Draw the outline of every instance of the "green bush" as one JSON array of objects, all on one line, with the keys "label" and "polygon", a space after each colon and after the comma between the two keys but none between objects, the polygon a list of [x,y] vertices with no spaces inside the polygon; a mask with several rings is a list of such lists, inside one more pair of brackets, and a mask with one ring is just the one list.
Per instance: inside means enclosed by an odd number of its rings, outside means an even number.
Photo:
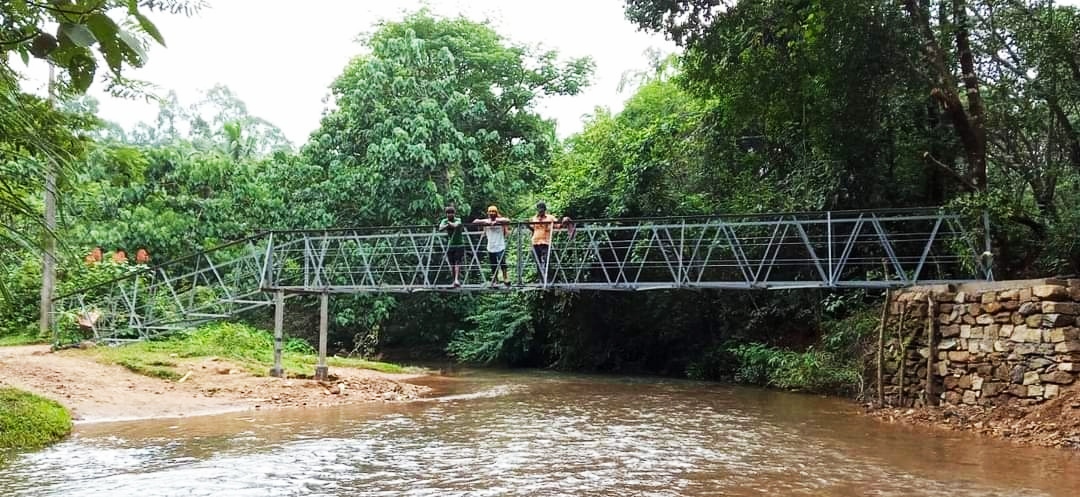
[{"label": "green bush", "polygon": [[778,388],[823,393],[850,394],[857,391],[861,379],[860,370],[856,361],[826,351],[813,349],[802,352],[791,351],[756,343],[735,346],[729,350],[738,363],[735,375],[737,381],[745,383]]},{"label": "green bush", "polygon": [[39,448],[63,439],[71,430],[72,424],[70,415],[64,407],[54,401],[12,388],[0,388],[0,450],[13,449],[28,449]]},{"label": "green bush", "polygon": [[498,362],[510,364],[527,354],[535,330],[532,315],[532,307],[527,294],[516,293],[509,296],[501,295],[486,295],[480,299],[477,312],[466,319],[473,327],[454,334],[447,348],[449,354],[458,360],[465,362],[488,364]]}]

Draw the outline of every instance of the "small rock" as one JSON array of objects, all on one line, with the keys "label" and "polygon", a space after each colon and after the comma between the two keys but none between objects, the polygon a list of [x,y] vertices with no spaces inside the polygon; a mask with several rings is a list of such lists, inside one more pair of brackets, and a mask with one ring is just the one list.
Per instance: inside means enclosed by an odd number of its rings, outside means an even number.
[{"label": "small rock", "polygon": [[1042,303],[1041,309],[1044,314],[1062,314],[1075,315],[1080,314],[1080,304],[1069,302],[1059,302],[1047,301]]},{"label": "small rock", "polygon": [[1022,383],[1024,385],[1033,385],[1039,383],[1040,379],[1039,373],[1035,371],[1029,371],[1024,373]]},{"label": "small rock", "polygon": [[1042,309],[1036,305],[1038,304],[1031,302],[1024,302],[1020,307],[1017,312],[1021,315],[1025,317],[1039,312]]},{"label": "small rock", "polygon": [[1040,285],[1032,288],[1033,295],[1045,300],[1060,301],[1069,299],[1070,293],[1066,287],[1058,285]]},{"label": "small rock", "polygon": [[1070,384],[1075,380],[1072,374],[1062,371],[1055,371],[1053,372],[1039,375],[1039,379],[1043,382],[1057,384]]},{"label": "small rock", "polygon": [[1060,386],[1052,384],[1050,385],[1044,385],[1044,397],[1047,399],[1051,399],[1055,398],[1059,395],[1060,391]]}]

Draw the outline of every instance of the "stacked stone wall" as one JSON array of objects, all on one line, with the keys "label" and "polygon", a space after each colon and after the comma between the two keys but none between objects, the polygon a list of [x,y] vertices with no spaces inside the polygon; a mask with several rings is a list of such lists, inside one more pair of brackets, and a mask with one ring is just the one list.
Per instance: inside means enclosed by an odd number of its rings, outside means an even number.
[{"label": "stacked stone wall", "polygon": [[1080,279],[1017,282],[1011,289],[1006,282],[982,287],[975,285],[912,288],[896,292],[890,301],[880,346],[883,401],[888,405],[901,406],[951,404],[996,405],[1007,402],[1039,403],[1056,397],[1063,388],[1074,383],[1080,375]]}]

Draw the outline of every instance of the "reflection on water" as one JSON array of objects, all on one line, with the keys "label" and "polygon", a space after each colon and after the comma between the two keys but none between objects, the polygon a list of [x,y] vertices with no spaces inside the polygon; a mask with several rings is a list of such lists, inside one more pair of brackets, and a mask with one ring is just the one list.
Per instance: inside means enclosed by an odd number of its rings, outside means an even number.
[{"label": "reflection on water", "polygon": [[850,404],[822,398],[689,382],[568,376],[542,373],[501,375],[489,373],[449,380],[431,379],[447,396],[408,404],[382,404],[331,409],[274,411],[174,420],[81,425],[72,439],[50,449],[20,456],[0,472],[0,496],[80,496],[125,495],[151,496],[554,495],[731,496],[754,495],[905,496],[918,495],[989,496],[1074,496],[1080,488],[1080,455],[1049,449],[1021,449],[999,442],[906,430],[851,415]]}]

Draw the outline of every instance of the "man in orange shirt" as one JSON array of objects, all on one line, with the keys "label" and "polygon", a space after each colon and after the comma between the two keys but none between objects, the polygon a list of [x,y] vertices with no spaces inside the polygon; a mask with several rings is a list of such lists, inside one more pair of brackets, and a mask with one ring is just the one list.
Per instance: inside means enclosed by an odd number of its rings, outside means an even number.
[{"label": "man in orange shirt", "polygon": [[560,220],[547,213],[545,202],[541,201],[536,204],[537,214],[531,218],[528,227],[532,232],[532,249],[541,277],[541,282],[547,285],[547,271],[550,254],[550,248],[553,230],[561,228],[563,224],[572,222],[569,217],[565,217]]}]

